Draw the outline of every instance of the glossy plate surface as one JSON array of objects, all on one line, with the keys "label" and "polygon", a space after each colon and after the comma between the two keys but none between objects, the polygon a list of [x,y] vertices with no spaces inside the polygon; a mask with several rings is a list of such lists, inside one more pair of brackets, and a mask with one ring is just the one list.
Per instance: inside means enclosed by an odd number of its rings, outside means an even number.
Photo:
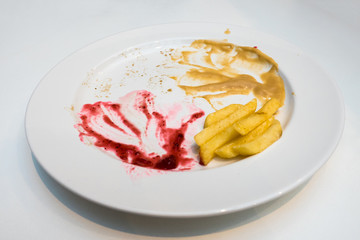
[{"label": "glossy plate surface", "polygon": [[[28,105],[26,116],[26,132],[31,149],[39,162],[50,175],[70,190],[90,200],[115,209],[149,215],[173,217],[190,217],[216,215],[246,209],[279,197],[307,180],[328,160],[340,139],[344,123],[344,110],[343,101],[336,85],[313,60],[296,47],[275,37],[238,26],[203,23],[181,23],[155,26],[123,32],[96,42],[76,52],[55,66],[42,80],[34,92]],[[275,60],[284,79],[286,90],[286,102],[278,117],[283,126],[283,134],[280,140],[262,153],[243,160],[226,163],[215,161],[209,167],[186,171],[161,174],[131,174],[121,161],[81,142],[75,127],[74,115],[83,104],[101,100],[113,100],[133,90],[146,89],[165,98],[164,87],[155,81],[149,82],[150,77],[159,76],[167,69],[155,67],[164,62],[166,50],[189,44],[196,39],[224,39],[241,46],[256,46]],[[108,83],[111,87],[106,89]]]}]

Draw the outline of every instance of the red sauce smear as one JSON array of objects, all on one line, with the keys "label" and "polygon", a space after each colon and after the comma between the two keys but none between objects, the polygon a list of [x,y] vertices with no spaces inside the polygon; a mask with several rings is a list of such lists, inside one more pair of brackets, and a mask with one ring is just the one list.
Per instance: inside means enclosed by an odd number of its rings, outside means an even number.
[{"label": "red sauce smear", "polygon": [[[127,163],[143,167],[164,170],[170,170],[178,168],[180,166],[185,167],[189,165],[194,159],[188,157],[187,149],[183,146],[185,135],[189,125],[198,119],[204,116],[204,112],[201,109],[193,113],[183,122],[179,128],[168,128],[166,121],[167,117],[159,112],[153,110],[153,96],[150,92],[144,91],[137,91],[138,102],[133,106],[147,118],[146,129],[148,128],[151,121],[156,123],[156,137],[164,143],[160,146],[165,150],[165,154],[160,155],[156,154],[148,154],[138,146],[134,145],[125,144],[119,141],[112,140],[106,137],[98,131],[96,131],[91,119],[95,117],[101,117],[105,124],[118,131],[129,136],[136,137],[141,143],[143,136],[141,130],[136,127],[126,116],[127,109],[122,109],[122,103],[104,102],[97,102],[93,104],[85,104],[82,109],[79,115],[81,120],[77,127],[80,131],[79,138],[90,137],[93,141],[93,145],[107,151],[113,152],[118,158]],[[103,110],[111,111],[112,117],[116,116],[117,121],[120,121],[123,125],[127,127],[127,130],[113,122],[109,116]]]}]

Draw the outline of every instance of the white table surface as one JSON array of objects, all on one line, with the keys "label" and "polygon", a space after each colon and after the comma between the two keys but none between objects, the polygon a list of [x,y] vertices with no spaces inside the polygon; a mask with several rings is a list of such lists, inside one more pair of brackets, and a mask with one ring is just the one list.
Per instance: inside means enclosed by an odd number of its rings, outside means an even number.
[{"label": "white table surface", "polygon": [[[26,0],[0,0],[0,116],[0,239],[172,239],[355,239],[360,239],[360,105],[359,99],[360,83],[359,75],[360,61],[360,2],[355,0],[307,0],[245,1],[227,0],[223,1],[203,0],[164,1],[66,0],[56,1]],[[346,111],[346,118],[343,136],[335,152],[329,160],[314,176],[310,181],[279,199],[255,208],[223,216],[192,219],[171,219],[140,216],[111,210],[87,201],[63,188],[42,169],[32,155],[25,137],[24,118],[27,103],[34,89],[44,75],[61,60],[76,50],[94,41],[118,32],[134,28],[156,24],[182,21],[195,21],[216,22],[241,25],[274,35],[298,46],[315,59],[338,84],[344,96]]]}]

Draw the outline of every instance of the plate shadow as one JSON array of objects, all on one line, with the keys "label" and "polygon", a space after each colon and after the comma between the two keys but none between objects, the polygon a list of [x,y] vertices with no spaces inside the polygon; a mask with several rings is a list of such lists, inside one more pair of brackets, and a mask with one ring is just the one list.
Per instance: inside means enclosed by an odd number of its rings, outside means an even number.
[{"label": "plate shadow", "polygon": [[307,182],[290,192],[277,199],[253,208],[241,211],[218,216],[191,218],[171,218],[147,216],[115,210],[92,202],[83,198],[67,189],[60,184],[47,173],[38,162],[34,155],[32,155],[33,162],[36,170],[44,184],[57,199],[68,208],[79,215],[99,225],[115,230],[138,235],[157,237],[185,237],[196,236],[220,232],[241,226],[251,222],[269,214],[282,206],[292,199],[295,195],[303,189]]}]

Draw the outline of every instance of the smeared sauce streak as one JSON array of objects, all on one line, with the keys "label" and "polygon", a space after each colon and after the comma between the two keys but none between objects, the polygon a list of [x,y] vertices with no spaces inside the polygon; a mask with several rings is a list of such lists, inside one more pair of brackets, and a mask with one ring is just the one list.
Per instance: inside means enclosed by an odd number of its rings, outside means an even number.
[{"label": "smeared sauce streak", "polygon": [[[283,106],[285,95],[284,83],[278,72],[278,65],[272,58],[263,53],[256,47],[248,47],[238,46],[231,43],[208,40],[196,40],[189,46],[194,50],[186,50],[172,56],[172,60],[176,61],[180,64],[188,65],[193,68],[187,71],[185,77],[189,79],[193,79],[201,84],[194,85],[182,85],[181,78],[176,78],[179,87],[183,89],[187,95],[191,95],[204,98],[211,104],[211,99],[224,97],[236,94],[247,95],[252,93],[263,103],[272,98],[278,99]],[[253,75],[259,76],[259,82]],[[242,69],[248,69],[246,73]]]},{"label": "smeared sauce streak", "polygon": [[[192,114],[187,121],[183,122],[179,128],[168,128],[166,125],[166,117],[158,112],[151,111],[152,97],[148,92],[143,91],[140,97],[140,104],[137,105],[139,111],[143,113],[146,117],[147,121],[146,127],[149,127],[150,120],[155,120],[157,127],[157,132],[159,137],[164,143],[161,147],[165,150],[166,154],[160,155],[148,154],[138,146],[123,143],[111,140],[96,130],[96,127],[92,127],[98,118],[102,119],[107,126],[128,135],[138,138],[140,143],[142,140],[142,132],[122,113],[121,104],[109,102],[97,102],[93,104],[85,104],[80,113],[80,123],[76,126],[82,129],[79,135],[80,139],[84,139],[84,137],[90,137],[93,141],[93,145],[106,151],[112,152],[124,162],[143,167],[164,170],[169,170],[177,168],[180,164],[185,170],[186,166],[194,159],[186,157],[188,152],[182,145],[184,141],[185,132],[190,124],[204,115],[203,110]],[[127,131],[114,123],[106,112],[110,112],[112,117],[121,121],[123,125],[127,127]],[[122,111],[126,112],[126,108]]]}]

